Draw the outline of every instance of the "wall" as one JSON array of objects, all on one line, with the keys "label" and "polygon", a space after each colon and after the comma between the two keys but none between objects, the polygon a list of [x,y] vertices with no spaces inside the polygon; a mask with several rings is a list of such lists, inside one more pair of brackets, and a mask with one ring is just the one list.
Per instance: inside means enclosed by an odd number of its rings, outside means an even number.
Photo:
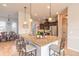
[{"label": "wall", "polygon": [[74,50],[79,52],[79,4],[72,4],[69,6],[68,13],[68,48],[70,48]]}]

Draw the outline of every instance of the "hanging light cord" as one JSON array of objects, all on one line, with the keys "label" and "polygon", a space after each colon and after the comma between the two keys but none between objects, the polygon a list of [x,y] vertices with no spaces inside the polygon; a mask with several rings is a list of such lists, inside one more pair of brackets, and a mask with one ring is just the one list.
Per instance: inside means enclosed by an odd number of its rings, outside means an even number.
[{"label": "hanging light cord", "polygon": [[26,5],[24,8],[25,12],[24,10],[25,16],[25,21],[26,19]]},{"label": "hanging light cord", "polygon": [[51,1],[50,4],[50,9],[49,14],[50,12],[50,18],[51,16]]},{"label": "hanging light cord", "polygon": [[32,18],[32,4],[30,2],[30,18]]},{"label": "hanging light cord", "polygon": [[8,15],[8,21],[10,21],[9,16],[11,15]]}]

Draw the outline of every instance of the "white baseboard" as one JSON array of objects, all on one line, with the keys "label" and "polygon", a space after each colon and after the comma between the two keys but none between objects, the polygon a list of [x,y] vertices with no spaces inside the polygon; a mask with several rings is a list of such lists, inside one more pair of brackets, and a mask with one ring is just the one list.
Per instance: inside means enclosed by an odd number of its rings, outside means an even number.
[{"label": "white baseboard", "polygon": [[77,49],[73,49],[75,48],[68,47],[68,49],[70,49],[74,51],[79,52],[79,50]]}]

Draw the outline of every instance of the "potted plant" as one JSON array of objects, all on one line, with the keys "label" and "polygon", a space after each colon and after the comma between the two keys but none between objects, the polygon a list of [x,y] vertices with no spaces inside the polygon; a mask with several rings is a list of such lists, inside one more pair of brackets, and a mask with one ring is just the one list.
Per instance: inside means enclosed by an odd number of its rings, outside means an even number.
[{"label": "potted plant", "polygon": [[36,36],[37,34],[37,38],[40,38],[40,31],[37,31]]}]

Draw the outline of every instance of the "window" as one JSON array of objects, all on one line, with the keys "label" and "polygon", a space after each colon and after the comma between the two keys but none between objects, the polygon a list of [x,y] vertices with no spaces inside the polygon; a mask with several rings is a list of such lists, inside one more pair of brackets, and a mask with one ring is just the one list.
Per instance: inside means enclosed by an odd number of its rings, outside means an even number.
[{"label": "window", "polygon": [[14,22],[12,22],[12,31],[16,32],[17,30],[17,24]]},{"label": "window", "polygon": [[2,32],[6,31],[6,22],[4,21],[0,21],[0,32]]}]

